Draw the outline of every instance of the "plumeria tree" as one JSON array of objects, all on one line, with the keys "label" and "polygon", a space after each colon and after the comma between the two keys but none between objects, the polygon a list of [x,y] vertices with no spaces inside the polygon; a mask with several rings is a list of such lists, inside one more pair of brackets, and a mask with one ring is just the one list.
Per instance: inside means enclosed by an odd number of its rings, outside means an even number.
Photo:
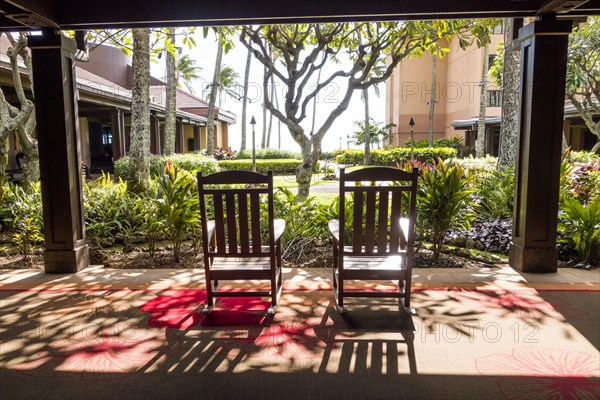
[{"label": "plumeria tree", "polygon": [[[313,166],[318,160],[321,153],[321,142],[333,123],[348,107],[353,93],[385,81],[400,62],[407,57],[420,57],[426,50],[435,53],[442,51],[437,45],[439,39],[449,39],[455,35],[459,38],[460,47],[466,47],[476,40],[480,46],[489,42],[490,20],[437,20],[432,21],[414,21],[367,23],[340,23],[260,26],[246,26],[241,29],[240,40],[267,69],[263,82],[266,108],[277,118],[286,125],[293,139],[300,146],[303,163],[297,170],[298,198],[304,198],[309,195]],[[320,125],[309,135],[304,124],[307,118],[308,109],[315,97],[334,83],[340,90],[336,103]],[[268,86],[273,75],[283,84],[285,91],[283,107],[277,108],[268,94]],[[372,74],[373,68],[382,60],[387,60],[386,66],[380,75]],[[315,76],[321,69],[324,74],[319,83],[311,86]],[[338,68],[328,74],[323,67],[329,64],[337,64]],[[273,49],[280,54],[276,63],[270,56],[269,49]],[[349,62],[342,66],[342,58],[348,58]]]},{"label": "plumeria tree", "polygon": [[[1,87],[0,88],[0,201],[3,196],[2,190],[8,158],[8,136],[14,133],[20,145],[21,151],[26,157],[24,164],[22,165],[24,186],[27,190],[31,186],[27,183],[39,180],[39,161],[37,141],[33,133],[36,127],[32,67],[27,45],[28,33],[15,34],[5,33],[11,45],[6,54],[9,58],[16,96],[19,105],[9,103]],[[27,96],[21,76],[22,67],[29,79],[29,89],[31,96]]]},{"label": "plumeria tree", "polygon": [[597,142],[591,151],[600,152],[600,17],[589,18],[588,23],[575,27],[570,37],[568,53],[568,63],[566,89],[566,98],[570,100],[575,107],[591,133],[597,137]]}]

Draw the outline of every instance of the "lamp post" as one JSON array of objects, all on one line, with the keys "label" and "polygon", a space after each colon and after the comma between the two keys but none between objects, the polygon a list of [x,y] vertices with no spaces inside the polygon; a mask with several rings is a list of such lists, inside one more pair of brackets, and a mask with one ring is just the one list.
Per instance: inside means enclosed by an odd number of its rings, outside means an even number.
[{"label": "lamp post", "polygon": [[251,118],[250,124],[252,125],[252,171],[256,173],[256,165],[255,146],[255,129],[256,121],[253,115]]},{"label": "lamp post", "polygon": [[347,149],[349,149],[350,139],[349,134],[347,134]]},{"label": "lamp post", "polygon": [[415,124],[415,123],[412,117],[411,116],[409,124],[410,128],[410,132],[411,148],[411,166],[414,160],[414,138],[413,133],[414,135],[413,128]]}]

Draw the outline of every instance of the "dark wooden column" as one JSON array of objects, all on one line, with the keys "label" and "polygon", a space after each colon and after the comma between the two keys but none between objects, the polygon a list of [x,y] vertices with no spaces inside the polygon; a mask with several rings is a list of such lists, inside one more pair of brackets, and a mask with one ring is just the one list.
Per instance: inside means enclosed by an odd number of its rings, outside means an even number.
[{"label": "dark wooden column", "polygon": [[126,155],[126,143],[125,134],[124,115],[121,109],[114,109],[111,113],[112,138],[113,156],[113,161],[115,161],[122,157]]},{"label": "dark wooden column", "polygon": [[200,150],[201,146],[201,130],[199,125],[194,125],[193,129],[194,139],[194,151],[199,150]]},{"label": "dark wooden column", "polygon": [[88,246],[85,240],[80,162],[78,114],[74,84],[74,64],[75,42],[51,30],[45,30],[41,36],[30,36],[29,43],[31,50],[36,99],[37,134],[38,139],[45,241],[44,262],[45,273],[67,273],[81,270],[89,265]]},{"label": "dark wooden column", "polygon": [[175,143],[175,153],[184,153],[184,140],[183,125],[181,121],[177,120],[176,122]]},{"label": "dark wooden column", "polygon": [[151,115],[150,126],[150,150],[152,154],[156,155],[160,155],[161,153],[160,126],[160,123],[158,118],[155,114]]},{"label": "dark wooden column", "polygon": [[543,15],[534,22],[519,29],[519,39],[521,43],[520,129],[517,146],[516,186],[515,205],[513,228],[513,242],[510,247],[509,260],[511,266],[523,272],[556,272],[558,257],[556,246],[558,203],[566,71],[566,61],[568,38],[572,26],[570,21],[557,21],[553,15]]}]

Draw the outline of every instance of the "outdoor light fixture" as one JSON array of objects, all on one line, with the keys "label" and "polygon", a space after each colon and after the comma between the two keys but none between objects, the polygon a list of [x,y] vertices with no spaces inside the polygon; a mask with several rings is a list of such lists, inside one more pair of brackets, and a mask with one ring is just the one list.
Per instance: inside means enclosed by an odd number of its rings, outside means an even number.
[{"label": "outdoor light fixture", "polygon": [[254,116],[252,116],[250,122],[252,126],[252,171],[256,173],[256,165],[255,146],[255,129],[256,121]]},{"label": "outdoor light fixture", "polygon": [[414,138],[413,133],[414,135],[413,128],[415,124],[415,123],[412,117],[411,117],[409,122],[410,130],[411,150],[411,164],[413,163],[414,159]]}]

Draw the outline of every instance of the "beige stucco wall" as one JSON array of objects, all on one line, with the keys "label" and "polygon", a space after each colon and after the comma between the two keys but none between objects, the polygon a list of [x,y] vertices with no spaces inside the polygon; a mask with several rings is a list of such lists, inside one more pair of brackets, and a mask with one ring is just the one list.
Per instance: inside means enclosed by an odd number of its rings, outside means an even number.
[{"label": "beige stucco wall", "polygon": [[[433,130],[435,138],[462,135],[462,131],[455,131],[451,124],[453,120],[477,117],[479,112],[480,85],[484,50],[473,45],[465,50],[460,49],[457,39],[448,43],[441,43],[441,47],[448,47],[451,51],[443,58],[437,60],[437,88]],[[414,139],[419,140],[428,138],[429,118],[429,103],[431,95],[432,56],[427,53],[421,58],[406,59],[396,67],[392,75],[386,82],[387,95],[386,102],[386,122],[394,122],[397,126],[392,131],[392,144],[403,145],[410,135],[409,119],[414,118]],[[503,34],[493,34],[488,54],[494,55],[497,43],[503,39]],[[501,107],[487,107],[486,116],[500,116]],[[496,87],[488,80],[488,89],[492,91]]]},{"label": "beige stucco wall", "polygon": [[185,124],[183,126],[183,146],[184,152],[189,152],[194,150],[188,146],[188,140],[194,138],[193,129],[193,125],[189,125]]}]

